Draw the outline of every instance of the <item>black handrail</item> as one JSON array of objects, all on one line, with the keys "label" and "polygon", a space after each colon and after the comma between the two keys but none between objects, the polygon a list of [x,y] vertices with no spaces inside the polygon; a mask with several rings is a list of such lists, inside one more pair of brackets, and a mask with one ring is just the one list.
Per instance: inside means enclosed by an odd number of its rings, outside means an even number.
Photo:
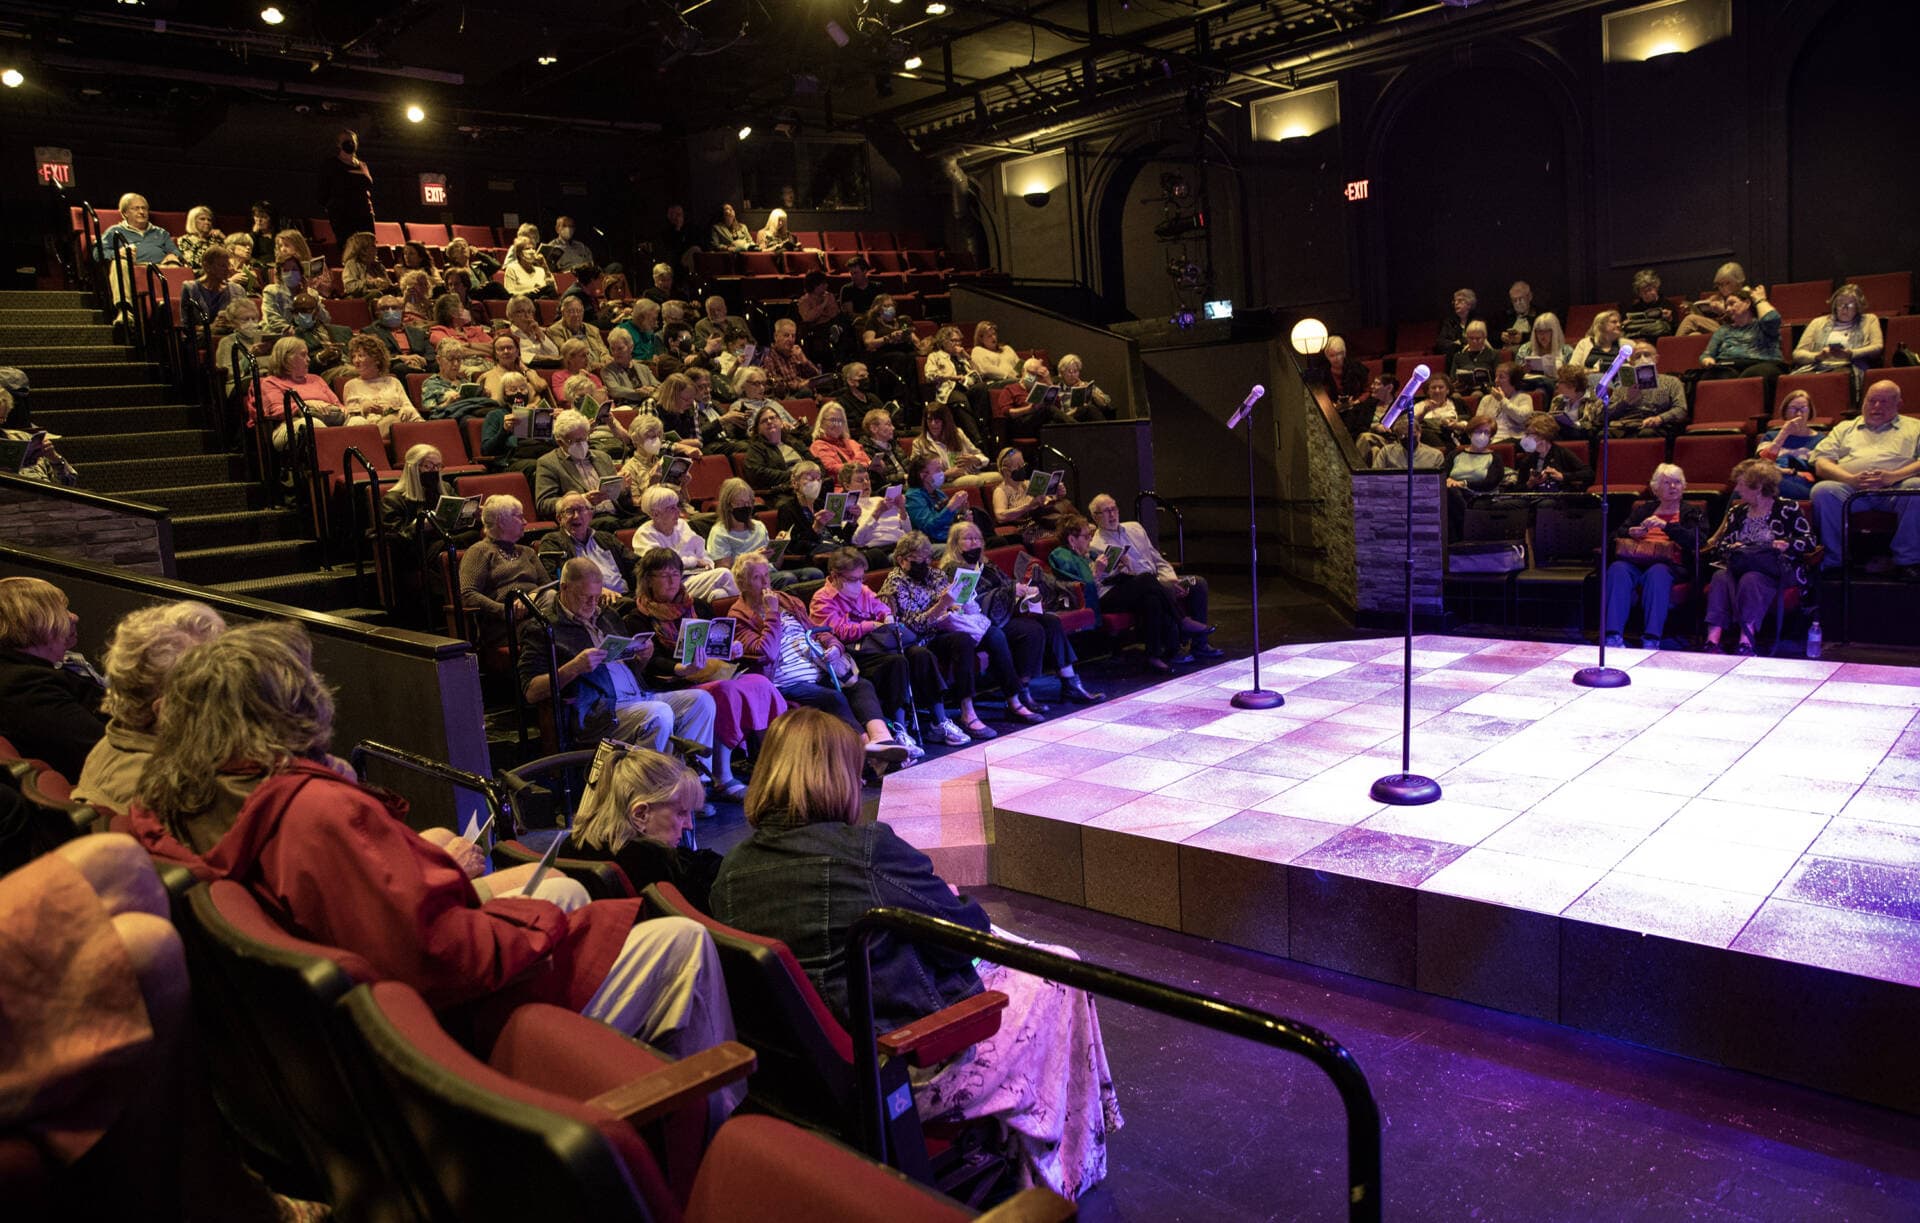
[{"label": "black handrail", "polygon": [[[1164,509],[1174,517],[1176,523],[1177,541],[1176,564],[1184,564],[1184,515],[1178,506],[1153,490],[1141,490],[1134,499],[1133,516],[1135,521],[1139,521],[1144,503],[1151,498],[1157,509]],[[1156,528],[1154,543],[1158,546],[1158,532]]]},{"label": "black handrail", "polygon": [[352,748],[349,759],[357,778],[364,783],[366,776],[365,762],[368,757],[376,757],[403,768],[429,775],[480,795],[486,804],[489,815],[481,830],[498,828],[500,817],[508,811],[507,789],[495,779],[460,769],[435,759],[372,740],[363,740]]},{"label": "black handrail", "polygon": [[507,809],[517,836],[525,834],[527,828],[520,796],[548,773],[559,773],[561,783],[554,788],[561,799],[560,807],[564,814],[562,828],[571,828],[574,818],[572,787],[565,782],[569,772],[591,763],[598,750],[597,747],[564,751],[542,757],[507,770],[501,770],[499,775],[508,799]]},{"label": "black handrail", "polygon": [[356,460],[364,467],[369,478],[369,488],[374,500],[371,509],[376,549],[385,550],[385,522],[378,503],[380,486],[377,472],[358,447],[348,446],[342,456],[342,477],[352,516],[351,529],[355,563],[356,595],[363,594],[365,570],[365,541],[360,522],[360,502],[351,469]]},{"label": "black handrail", "polygon": [[1081,480],[1079,465],[1075,459],[1053,445],[1040,441],[1036,448],[1042,453],[1063,464],[1068,475],[1070,499],[1074,505],[1079,506],[1085,504],[1080,500]]},{"label": "black handrail", "polygon": [[1357,1221],[1377,1221],[1382,1217],[1380,1116],[1368,1082],[1351,1053],[1326,1033],[1297,1021],[1204,996],[1177,987],[1000,938],[951,922],[899,908],[877,908],[860,917],[849,930],[848,992],[860,1115],[870,1156],[891,1163],[886,1148],[885,1100],[881,1097],[877,1032],[875,1028],[869,943],[883,930],[913,943],[930,944],[1305,1057],[1327,1076],[1341,1097],[1347,1120],[1348,1218]]},{"label": "black handrail", "polygon": [[444,549],[444,592],[456,631],[451,635],[463,639],[467,637],[459,603],[457,581],[453,563],[455,549],[453,541],[432,509],[419,514],[416,519],[414,538],[421,577],[423,623],[429,630],[434,626],[432,583],[429,579],[431,557],[426,536],[430,534],[438,537]]},{"label": "black handrail", "polygon": [[1840,550],[1841,601],[1842,607],[1841,640],[1850,644],[1852,640],[1853,608],[1852,573],[1850,551],[1853,517],[1857,510],[1863,512],[1884,511],[1885,507],[1867,503],[1869,498],[1908,498],[1920,496],[1920,490],[1892,487],[1872,490],[1858,490],[1848,498],[1843,508]]}]

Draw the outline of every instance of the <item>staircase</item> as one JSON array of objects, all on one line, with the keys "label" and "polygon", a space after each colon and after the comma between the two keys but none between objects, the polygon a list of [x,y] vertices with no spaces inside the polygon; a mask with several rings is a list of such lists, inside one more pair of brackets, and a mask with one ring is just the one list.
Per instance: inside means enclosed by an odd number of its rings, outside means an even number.
[{"label": "staircase", "polygon": [[78,470],[82,489],[163,507],[170,512],[178,578],[212,589],[310,610],[350,613],[357,600],[351,567],[326,568],[302,510],[270,506],[265,490],[250,478],[244,457],[222,451],[213,432],[198,427],[201,408],[162,381],[162,372],[130,346],[116,342],[105,313],[93,306],[90,293],[62,290],[0,291],[0,361],[23,368],[32,386],[30,402],[33,424],[60,436],[59,450]]}]

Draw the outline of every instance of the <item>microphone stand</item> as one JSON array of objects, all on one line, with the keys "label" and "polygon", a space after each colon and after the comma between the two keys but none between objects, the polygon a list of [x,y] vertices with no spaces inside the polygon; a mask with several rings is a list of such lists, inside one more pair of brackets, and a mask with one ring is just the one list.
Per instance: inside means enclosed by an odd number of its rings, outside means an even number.
[{"label": "microphone stand", "polygon": [[1412,520],[1418,435],[1418,414],[1411,402],[1406,409],[1407,432],[1405,457],[1407,469],[1404,580],[1405,617],[1403,664],[1403,717],[1400,772],[1378,778],[1369,789],[1373,800],[1389,805],[1410,806],[1430,803],[1441,797],[1442,789],[1437,781],[1410,771],[1412,653],[1415,621],[1412,600],[1412,582],[1414,567]]},{"label": "microphone stand", "polygon": [[1609,565],[1608,552],[1610,518],[1607,501],[1609,438],[1610,434],[1612,381],[1618,370],[1618,363],[1598,389],[1601,433],[1600,444],[1599,504],[1601,509],[1601,535],[1599,547],[1599,588],[1600,624],[1597,665],[1580,669],[1571,677],[1574,685],[1591,688],[1619,688],[1631,685],[1631,678],[1625,670],[1606,666]]},{"label": "microphone stand", "polygon": [[[1284,705],[1284,696],[1278,692],[1262,689],[1260,681],[1260,657],[1261,653],[1258,565],[1258,528],[1254,477],[1255,467],[1254,443],[1255,421],[1255,405],[1264,392],[1264,387],[1255,387],[1238,416],[1246,422],[1247,456],[1247,485],[1249,508],[1250,573],[1252,597],[1253,687],[1233,695],[1230,702],[1233,707],[1244,709],[1270,709]],[[1239,421],[1229,420],[1230,429]]]}]

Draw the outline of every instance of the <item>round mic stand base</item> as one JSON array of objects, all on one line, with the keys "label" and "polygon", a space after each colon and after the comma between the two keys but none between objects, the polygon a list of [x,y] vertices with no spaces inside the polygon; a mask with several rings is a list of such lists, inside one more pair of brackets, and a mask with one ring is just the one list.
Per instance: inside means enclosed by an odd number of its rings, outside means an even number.
[{"label": "round mic stand base", "polygon": [[1234,707],[1242,709],[1271,709],[1284,705],[1284,697],[1277,692],[1256,687],[1250,690],[1239,692],[1231,698],[1230,704]]},{"label": "round mic stand base", "polygon": [[1571,681],[1576,685],[1591,688],[1619,688],[1629,686],[1631,682],[1629,675],[1624,670],[1603,666],[1595,666],[1581,669],[1574,674]]},{"label": "round mic stand base", "polygon": [[1400,773],[1383,777],[1375,781],[1370,789],[1370,795],[1375,801],[1390,805],[1403,806],[1423,805],[1434,801],[1441,797],[1442,790],[1437,782],[1424,776],[1410,773]]}]

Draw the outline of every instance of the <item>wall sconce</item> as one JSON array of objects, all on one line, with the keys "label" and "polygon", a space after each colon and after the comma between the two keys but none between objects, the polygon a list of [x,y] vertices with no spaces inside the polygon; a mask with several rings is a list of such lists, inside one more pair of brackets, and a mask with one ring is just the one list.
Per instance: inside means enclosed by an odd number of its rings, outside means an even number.
[{"label": "wall sconce", "polygon": [[1000,164],[1001,188],[1004,197],[1024,199],[1029,205],[1037,208],[1045,206],[1052,192],[1067,185],[1068,169],[1065,149],[1059,149],[1008,161]]},{"label": "wall sconce", "polygon": [[1049,204],[1052,192],[1043,190],[1027,191],[1021,198],[1032,208],[1044,208]]},{"label": "wall sconce", "polygon": [[1322,321],[1314,318],[1305,318],[1296,323],[1291,332],[1290,340],[1294,351],[1303,356],[1313,356],[1323,351],[1329,338],[1328,329]]},{"label": "wall sconce", "polygon": [[1339,126],[1338,85],[1330,82],[1325,84],[1256,100],[1248,107],[1254,139],[1263,142],[1279,142],[1312,136]]},{"label": "wall sconce", "polygon": [[1603,18],[1603,58],[1606,63],[1672,61],[1666,58],[1682,54],[1732,35],[1732,0],[1655,0],[1651,3],[1607,14]]}]

